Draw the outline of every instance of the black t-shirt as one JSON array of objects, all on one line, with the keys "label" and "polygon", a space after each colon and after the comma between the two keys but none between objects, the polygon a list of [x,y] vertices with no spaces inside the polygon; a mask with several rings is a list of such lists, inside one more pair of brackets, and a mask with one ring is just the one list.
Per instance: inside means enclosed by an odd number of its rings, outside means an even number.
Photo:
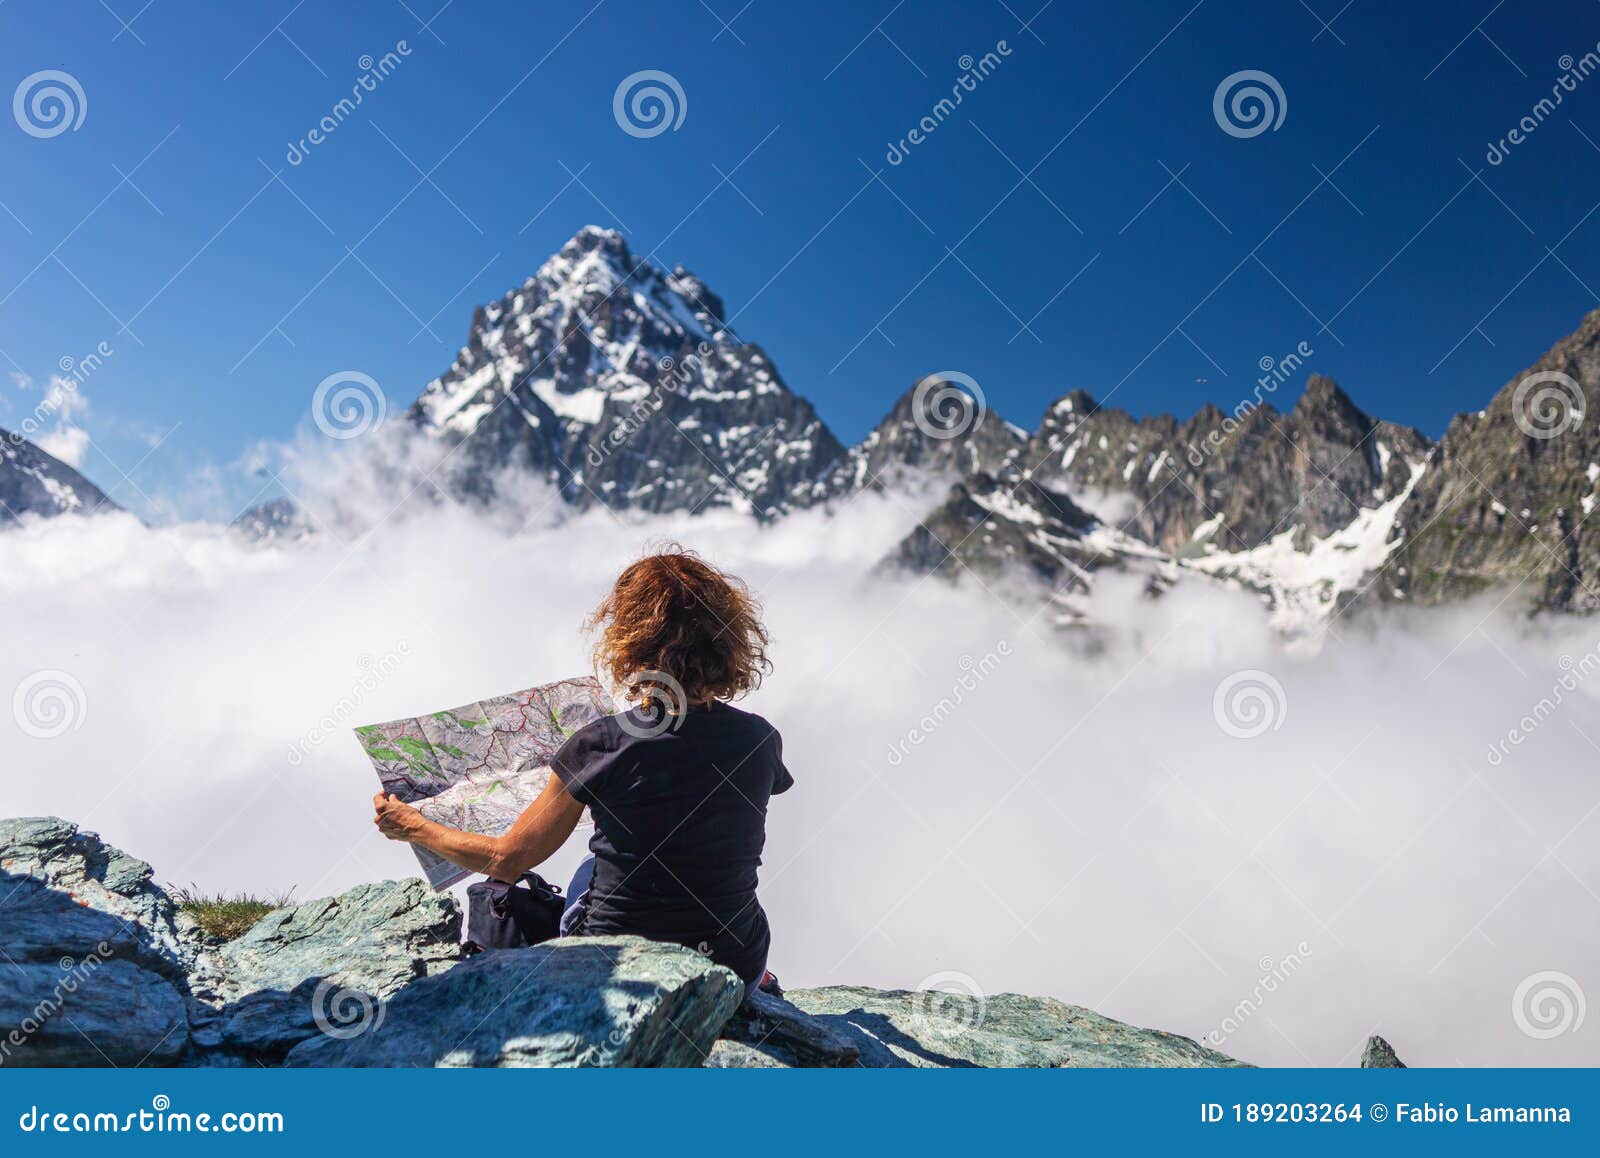
[{"label": "black t-shirt", "polygon": [[782,763],[781,736],[764,718],[720,703],[677,716],[677,727],[656,731],[662,723],[638,709],[594,721],[571,736],[551,761],[567,793],[590,808],[596,826],[589,846],[597,859],[581,932],[592,935],[630,934],[707,949],[715,962],[728,966],[747,981],[759,977],[765,967],[770,938],[767,919],[756,897],[769,796],[788,790],[794,781]]}]

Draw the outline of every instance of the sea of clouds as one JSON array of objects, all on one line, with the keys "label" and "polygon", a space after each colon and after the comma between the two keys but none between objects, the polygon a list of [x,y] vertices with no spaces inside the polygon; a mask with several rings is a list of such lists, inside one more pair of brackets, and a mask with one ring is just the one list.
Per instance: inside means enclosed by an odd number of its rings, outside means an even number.
[{"label": "sea of clouds", "polygon": [[[621,567],[651,545],[674,540],[745,576],[766,603],[776,672],[746,704],[778,725],[797,787],[772,803],[762,895],[775,929],[772,965],[789,987],[839,983],[1051,994],[1119,1018],[1194,1036],[1253,1063],[1351,1065],[1367,1033],[1380,1032],[1414,1065],[1600,1063],[1600,1017],[1581,1020],[1585,991],[1600,995],[1600,671],[1600,624],[1577,620],[1526,621],[1490,603],[1335,625],[1317,648],[1284,646],[1253,597],[1191,580],[1152,602],[1135,578],[1103,577],[1090,604],[1102,632],[1074,643],[1032,607],[1001,602],[978,585],[871,577],[871,567],[916,519],[913,503],[865,495],[831,516],[809,511],[764,528],[732,513],[641,519],[571,511],[531,485],[490,515],[426,501],[395,479],[343,465],[303,472],[294,485],[325,529],[305,543],[258,547],[213,524],[146,527],[128,515],[53,520],[0,534],[0,594],[8,611],[0,690],[19,693],[0,728],[4,815],[65,815],[151,863],[166,884],[315,896],[417,870],[411,852],[372,829],[373,772],[348,729],[589,671],[581,623]],[[561,879],[582,852],[574,842],[546,873]]]}]

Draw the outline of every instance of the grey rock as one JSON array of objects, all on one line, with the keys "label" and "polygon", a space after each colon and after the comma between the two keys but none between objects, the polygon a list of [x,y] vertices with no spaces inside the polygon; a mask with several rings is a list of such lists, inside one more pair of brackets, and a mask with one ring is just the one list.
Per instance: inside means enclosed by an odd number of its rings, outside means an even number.
[{"label": "grey rock", "polygon": [[151,865],[103,842],[97,834],[81,831],[74,823],[55,817],[0,819],[0,883],[0,888],[15,889],[0,911],[0,944],[18,960],[53,961],[64,954],[83,955],[106,941],[112,955],[138,963],[184,986],[186,971],[194,959],[194,945],[180,930],[175,902],[152,879]]},{"label": "grey rock", "polygon": [[1393,1048],[1382,1036],[1373,1035],[1368,1038],[1364,1048],[1360,1064],[1361,1068],[1408,1068],[1398,1057]]},{"label": "grey rock", "polygon": [[33,1065],[169,1064],[181,1057],[190,1042],[185,1011],[186,969],[194,953],[175,925],[175,905],[151,879],[151,867],[61,819],[48,817],[0,820],[0,946],[8,960],[0,973],[0,1058]]},{"label": "grey rock", "polygon": [[281,1058],[296,1044],[318,1034],[320,1026],[342,1026],[412,981],[440,973],[460,960],[461,911],[452,896],[433,892],[423,879],[416,878],[357,886],[335,897],[317,899],[270,913],[240,937],[202,955],[193,974],[195,1042],[202,1049],[259,1060]]},{"label": "grey rock", "polygon": [[80,960],[65,956],[59,962],[7,964],[0,990],[0,1063],[33,1066],[128,1066],[177,1064],[189,1045],[184,997],[169,980],[126,960],[91,954]]},{"label": "grey rock", "polygon": [[1135,1027],[1051,998],[1001,994],[984,997],[934,991],[879,990],[841,986],[789,992],[789,1000],[803,1011],[831,1025],[857,1042],[862,1066],[871,1068],[1062,1067],[1137,1067],[1170,1068],[1239,1067],[1245,1064],[1178,1035]]},{"label": "grey rock", "polygon": [[696,1066],[704,1064],[718,1035],[743,997],[743,985],[732,972],[683,947],[630,937],[572,938],[526,949],[487,951],[436,977],[414,982],[375,1010],[361,1033],[341,1037],[325,1036],[300,1044],[286,1058],[289,1066],[439,1067]]},{"label": "grey rock", "polygon": [[711,1068],[839,1068],[856,1066],[860,1052],[853,1038],[825,1020],[808,1015],[787,1000],[758,990],[750,995],[728,1021],[705,1063]]}]

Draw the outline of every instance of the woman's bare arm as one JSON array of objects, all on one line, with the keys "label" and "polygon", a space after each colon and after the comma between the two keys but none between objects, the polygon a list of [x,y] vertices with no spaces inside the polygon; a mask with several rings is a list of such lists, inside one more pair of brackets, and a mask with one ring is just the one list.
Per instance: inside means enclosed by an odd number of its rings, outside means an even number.
[{"label": "woman's bare arm", "polygon": [[540,864],[560,848],[574,830],[584,807],[570,796],[554,774],[543,791],[502,836],[492,837],[462,831],[425,818],[418,810],[383,792],[375,796],[375,824],[386,837],[422,846],[457,865],[500,881],[515,882],[522,873]]}]

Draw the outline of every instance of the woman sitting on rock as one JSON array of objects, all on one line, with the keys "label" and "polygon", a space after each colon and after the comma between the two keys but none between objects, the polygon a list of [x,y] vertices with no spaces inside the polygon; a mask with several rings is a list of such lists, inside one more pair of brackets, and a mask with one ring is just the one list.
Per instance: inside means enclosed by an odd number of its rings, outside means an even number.
[{"label": "woman sitting on rock", "polygon": [[779,734],[764,718],[732,707],[729,701],[757,687],[770,666],[758,605],[743,583],[688,552],[675,550],[647,556],[625,569],[586,626],[598,630],[596,666],[625,691],[632,707],[595,721],[573,734],[551,760],[554,774],[543,792],[502,836],[490,837],[456,830],[428,819],[411,806],[380,793],[374,822],[387,837],[419,845],[469,870],[510,883],[554,854],[573,832],[586,805],[594,818],[591,854],[572,879],[563,935],[631,934],[698,948],[739,975],[751,991],[765,975],[771,933],[756,892],[769,797],[792,787]]}]

